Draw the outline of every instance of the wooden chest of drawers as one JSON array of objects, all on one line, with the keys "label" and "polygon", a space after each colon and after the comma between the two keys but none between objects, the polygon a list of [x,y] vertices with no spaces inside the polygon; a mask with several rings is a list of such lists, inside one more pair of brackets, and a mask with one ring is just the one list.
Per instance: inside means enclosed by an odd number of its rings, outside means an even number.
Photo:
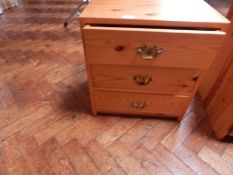
[{"label": "wooden chest of drawers", "polygon": [[210,67],[221,45],[230,22],[221,15],[202,0],[189,1],[185,0],[136,0],[128,1],[120,0],[116,1],[112,0],[93,0],[86,8],[80,17],[80,22],[84,46],[88,75],[89,87],[91,98],[93,114],[101,113],[110,113],[139,114],[153,116],[176,117],[181,120],[191,100],[197,89],[204,71]]}]

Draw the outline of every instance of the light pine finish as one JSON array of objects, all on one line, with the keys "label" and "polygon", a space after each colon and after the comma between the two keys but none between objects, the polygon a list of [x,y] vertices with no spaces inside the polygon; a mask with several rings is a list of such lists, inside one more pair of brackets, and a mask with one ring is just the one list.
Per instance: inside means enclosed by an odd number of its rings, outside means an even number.
[{"label": "light pine finish", "polygon": [[[107,27],[85,26],[83,29],[84,41],[85,39],[86,55],[88,64],[103,64],[126,65],[137,65],[150,66],[169,67],[190,68],[207,69],[211,64],[220,47],[226,32],[218,31],[185,30],[165,29],[157,29],[135,28]],[[163,53],[153,60],[144,60],[139,52],[138,54],[136,49],[142,45],[145,44],[151,47],[156,46],[160,47],[164,49]],[[123,47],[122,50],[117,50],[119,47]]]},{"label": "light pine finish", "polygon": [[[203,79],[204,79],[200,86],[199,91],[201,96],[205,102],[206,106],[208,106],[209,102],[212,100],[213,96],[221,81],[225,73],[227,68],[229,65],[232,58],[233,47],[232,42],[233,44],[233,37],[232,32],[233,34],[233,24],[231,23],[229,30],[228,29],[227,35],[222,46],[215,59],[211,67],[206,73]],[[232,5],[227,17],[233,22],[233,5]]]},{"label": "light pine finish", "polygon": [[115,113],[144,114],[157,116],[155,115],[166,115],[174,117],[175,116],[179,116],[179,119],[183,117],[185,111],[184,110],[187,106],[187,104],[190,100],[188,96],[183,96],[161,95],[150,94],[138,93],[130,93],[116,92],[98,91],[94,91],[94,96],[96,104],[96,110],[99,112],[111,112]]},{"label": "light pine finish", "polygon": [[[187,96],[186,105],[177,105],[178,109],[174,110],[172,106],[165,111],[161,104],[161,111],[158,112],[154,109],[155,114],[160,113],[176,116],[180,121],[200,83],[203,74],[211,65],[220,47],[225,36],[225,31],[229,23],[229,21],[212,8],[202,1],[189,2],[177,0],[172,2],[164,0],[151,1],[147,0],[128,1],[124,3],[120,0],[119,2],[102,0],[96,0],[89,4],[80,17],[80,21],[86,61],[88,73],[89,89],[91,96],[92,110],[95,115],[99,112],[112,112],[114,107],[119,103],[109,96],[119,94],[115,97],[122,96],[126,101],[131,99],[130,95],[125,95],[127,91],[134,96],[143,96],[147,97],[149,101],[153,101],[149,96],[153,98],[172,100],[172,104],[180,104],[180,98],[174,98],[174,96]],[[96,93],[100,91],[104,94],[108,94],[108,105],[103,98],[97,98]],[[130,113],[125,111],[126,105],[122,103],[123,106],[115,109],[118,113]],[[136,71],[141,71],[144,75],[131,75]],[[197,75],[190,77],[190,73],[195,69]],[[205,12],[205,17],[201,18],[197,16]],[[193,11],[198,11],[198,15],[189,13]],[[183,73],[182,78],[180,73],[186,69],[188,71]],[[142,114],[137,109],[134,114]],[[152,113],[152,108],[149,109],[147,113]],[[154,77],[159,76],[158,81]],[[189,77],[187,82],[186,74]],[[191,81],[191,85],[186,85]],[[180,2],[183,5],[181,9]],[[165,82],[163,77],[167,78]],[[101,105],[101,111],[98,109]],[[175,69],[176,73],[172,73]],[[107,105],[104,108],[103,104]],[[172,96],[167,97],[168,94]],[[168,14],[172,14],[172,17]],[[170,8],[171,10],[167,13]]]},{"label": "light pine finish", "polygon": [[[233,97],[232,92],[233,86],[232,81],[233,71],[232,73],[233,67],[233,44],[232,46],[233,40],[233,24],[231,24],[222,48],[218,54],[210,70],[206,74],[202,83],[199,91],[202,97],[205,101],[210,122],[218,138],[221,139],[228,135],[232,135],[233,123],[232,116],[233,102],[232,104]],[[233,4],[232,4],[227,16],[233,23]]]},{"label": "light pine finish", "polygon": [[108,24],[129,25],[156,26],[185,27],[189,27],[216,28],[226,30],[228,27],[229,21],[222,15],[202,0],[189,1],[185,0],[176,0],[172,1],[168,0],[142,0],[130,1],[120,0],[116,1],[112,0],[93,0],[91,4],[87,7],[81,15],[81,24],[89,23],[90,24]]},{"label": "light pine finish", "polygon": [[201,103],[196,97],[181,123],[171,120],[165,120],[116,116],[91,116],[90,111],[90,105],[87,87],[87,77],[79,27],[75,18],[66,31],[62,26],[64,17],[68,16],[79,1],[59,1],[49,0],[43,1],[21,0],[22,5],[3,14],[0,21],[0,145],[0,175],[90,175],[117,174],[134,175],[139,172],[142,174],[171,175],[183,174],[224,175],[228,172],[232,173],[233,165],[232,155],[233,151],[232,144],[218,141],[213,134],[210,126],[203,112]]},{"label": "light pine finish", "polygon": [[[187,69],[165,68],[138,67],[133,67],[101,65],[92,65],[91,67],[93,86],[96,89],[106,88],[110,89],[116,89],[124,91],[147,92],[165,94],[177,94],[190,96],[194,90],[196,82],[198,81],[200,74],[201,76],[201,71],[194,69]],[[148,84],[138,84],[135,77],[141,77],[145,76],[149,79]]]},{"label": "light pine finish", "polygon": [[232,56],[231,62],[230,64],[227,70],[227,71],[222,79],[221,83],[219,86],[219,88],[211,101],[207,108],[208,116],[209,114],[209,119],[212,125],[212,126],[216,133],[217,137],[221,139],[222,138],[226,136],[228,134],[232,132],[233,126],[233,95],[232,91],[233,87],[233,54]]}]

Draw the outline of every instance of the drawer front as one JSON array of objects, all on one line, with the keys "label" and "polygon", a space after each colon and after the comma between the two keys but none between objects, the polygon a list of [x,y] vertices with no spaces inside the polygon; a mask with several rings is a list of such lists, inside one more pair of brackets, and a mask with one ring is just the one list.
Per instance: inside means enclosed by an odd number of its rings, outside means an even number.
[{"label": "drawer front", "polygon": [[83,33],[85,48],[85,54],[88,63],[99,64],[137,65],[152,66],[173,67],[196,68],[206,69],[210,66],[220,46],[225,35],[225,33],[220,31],[208,31],[186,30],[164,29],[135,28],[107,27],[97,27],[88,25],[83,28]]},{"label": "drawer front", "polygon": [[189,97],[182,96],[160,95],[151,94],[129,93],[114,92],[102,91],[94,91],[94,95],[96,110],[99,112],[109,112],[118,113],[141,114],[149,114],[156,115],[161,114],[171,116],[182,116],[189,102]]},{"label": "drawer front", "polygon": [[93,82],[93,86],[97,88],[115,88],[124,90],[129,91],[136,90],[156,93],[169,94],[176,94],[191,95],[191,94],[200,75],[201,71],[194,69],[163,68],[143,67],[114,66],[95,65],[91,65],[92,77]]}]

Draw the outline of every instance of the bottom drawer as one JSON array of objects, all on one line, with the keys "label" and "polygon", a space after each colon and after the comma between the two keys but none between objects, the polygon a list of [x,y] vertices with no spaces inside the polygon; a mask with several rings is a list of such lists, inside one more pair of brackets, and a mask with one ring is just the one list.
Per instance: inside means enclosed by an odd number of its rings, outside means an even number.
[{"label": "bottom drawer", "polygon": [[94,91],[94,96],[96,111],[99,112],[121,113],[136,114],[163,115],[173,117],[179,116],[178,117],[184,116],[183,115],[187,106],[191,99],[187,96],[159,95],[155,94],[129,93],[114,92],[102,91]]}]

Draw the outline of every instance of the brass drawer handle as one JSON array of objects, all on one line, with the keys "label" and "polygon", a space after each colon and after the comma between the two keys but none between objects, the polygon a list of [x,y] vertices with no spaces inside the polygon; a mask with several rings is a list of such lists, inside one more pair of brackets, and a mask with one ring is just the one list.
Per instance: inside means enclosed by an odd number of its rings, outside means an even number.
[{"label": "brass drawer handle", "polygon": [[146,107],[146,103],[144,102],[131,102],[131,107],[134,109],[144,109]]},{"label": "brass drawer handle", "polygon": [[146,85],[147,85],[151,82],[149,81],[152,81],[152,77],[151,77],[147,75],[134,75],[134,77],[133,78],[137,85],[143,85],[141,86]]},{"label": "brass drawer handle", "polygon": [[137,48],[137,53],[140,53],[143,59],[146,60],[152,60],[156,58],[158,56],[163,53],[164,49],[157,46],[155,46],[151,47],[147,45],[143,45],[143,46]]}]

